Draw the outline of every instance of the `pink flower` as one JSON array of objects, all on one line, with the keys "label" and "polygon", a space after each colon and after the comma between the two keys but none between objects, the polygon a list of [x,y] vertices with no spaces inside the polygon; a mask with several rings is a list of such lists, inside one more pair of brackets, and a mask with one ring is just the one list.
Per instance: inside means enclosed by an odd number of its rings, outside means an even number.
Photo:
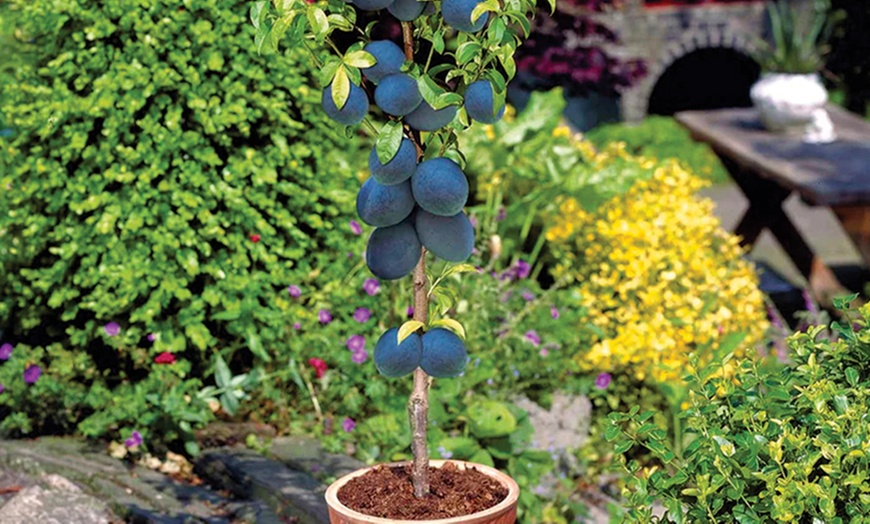
[{"label": "pink flower", "polygon": [[524,338],[528,341],[532,343],[535,347],[539,346],[541,342],[541,338],[540,337],[535,330],[530,330],[525,333]]},{"label": "pink flower", "polygon": [[353,351],[351,358],[352,361],[357,364],[362,364],[367,360],[368,356],[367,350]]},{"label": "pink flower", "polygon": [[167,352],[163,352],[156,356],[154,362],[158,364],[173,364],[176,362],[176,358],[173,353]]},{"label": "pink flower", "polygon": [[554,306],[551,306],[550,310],[551,316],[554,319],[558,319],[560,316],[559,310]]},{"label": "pink flower", "polygon": [[1,382],[0,384],[0,394],[2,394],[5,389],[3,384]]},{"label": "pink flower", "polygon": [[37,365],[30,365],[23,373],[23,378],[25,383],[30,384],[35,384],[41,376],[42,372],[41,368]]},{"label": "pink flower", "polygon": [[261,235],[259,234],[251,234],[249,237],[252,242],[254,243],[258,243],[261,239]]},{"label": "pink flower", "polygon": [[534,294],[527,290],[522,291],[522,298],[526,301],[532,301],[534,298]]},{"label": "pink flower", "polygon": [[379,288],[379,281],[375,279],[370,278],[366,279],[363,285],[363,290],[370,296],[374,296],[378,292]]},{"label": "pink flower", "polygon": [[138,431],[134,430],[131,435],[131,437],[125,440],[124,445],[127,447],[133,447],[141,445],[143,441],[142,435]]},{"label": "pink flower", "polygon": [[295,322],[293,325],[293,329],[298,331],[299,330],[301,329],[301,323],[299,322]]},{"label": "pink flower", "polygon": [[415,311],[413,306],[409,306],[406,311],[406,314],[408,318],[413,317]]},{"label": "pink flower", "polygon": [[12,344],[6,343],[0,346],[0,360],[5,361],[10,358],[13,351],[13,347]]},{"label": "pink flower", "polygon": [[330,311],[327,309],[322,309],[318,311],[318,319],[321,324],[327,324],[332,321],[333,318]]},{"label": "pink flower", "polygon": [[117,336],[120,332],[120,325],[115,322],[108,322],[104,327],[104,331],[107,335],[112,337]]},{"label": "pink flower", "polygon": [[612,377],[610,373],[602,372],[596,377],[595,382],[595,387],[598,389],[603,390],[607,388],[611,383]]},{"label": "pink flower", "polygon": [[370,310],[364,307],[360,307],[362,308],[357,308],[354,312],[353,317],[356,321],[360,323],[364,323],[368,321],[372,314]]},{"label": "pink flower", "polygon": [[361,235],[362,233],[362,228],[360,224],[355,220],[351,220],[349,224],[350,226],[351,231],[356,235]]},{"label": "pink flower", "polygon": [[354,335],[347,339],[346,345],[349,350],[353,352],[358,352],[364,350],[366,342],[364,337],[360,335]]},{"label": "pink flower", "polygon": [[155,333],[151,333],[147,335],[147,340],[151,342],[154,342],[157,338],[157,334]]},{"label": "pink flower", "polygon": [[302,292],[300,287],[296,285],[292,285],[288,286],[287,290],[290,296],[294,298],[298,298],[301,296]]},{"label": "pink flower", "polygon": [[349,433],[353,431],[356,425],[355,421],[352,419],[348,417],[346,417],[342,422],[342,427],[344,431]]},{"label": "pink flower", "polygon": [[308,362],[315,370],[316,378],[320,379],[323,377],[328,368],[327,364],[324,360],[317,358],[309,358]]}]

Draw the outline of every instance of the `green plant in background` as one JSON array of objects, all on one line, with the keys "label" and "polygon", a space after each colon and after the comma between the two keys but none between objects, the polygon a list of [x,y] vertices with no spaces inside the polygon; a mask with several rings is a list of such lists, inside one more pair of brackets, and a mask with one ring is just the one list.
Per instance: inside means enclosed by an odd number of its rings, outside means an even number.
[{"label": "green plant in background", "polygon": [[813,0],[812,11],[804,21],[788,0],[778,0],[769,4],[767,10],[770,21],[773,44],[762,43],[760,52],[756,57],[765,72],[807,74],[818,73],[824,65],[824,58],[829,49],[828,43],[837,20],[840,16],[838,12],[831,12],[830,0]]},{"label": "green plant in background", "polygon": [[621,123],[601,125],[584,134],[584,137],[597,147],[602,148],[611,143],[620,142],[624,143],[628,152],[633,155],[665,161],[673,160],[678,162],[686,169],[698,177],[716,184],[728,182],[730,177],[713,151],[707,145],[693,141],[689,133],[671,117],[649,116],[638,124],[627,124]]},{"label": "green plant in background", "polygon": [[[337,135],[325,116],[307,109],[321,100],[308,55],[295,50],[262,56],[250,47],[255,32],[245,18],[248,2],[229,0],[186,2],[143,0],[134,11],[123,1],[48,2],[15,0],[2,5],[4,23],[16,36],[12,53],[26,52],[33,66],[21,65],[0,76],[0,108],[15,135],[0,139],[0,186],[0,327],[17,349],[14,355],[42,368],[42,380],[68,392],[65,409],[47,410],[20,399],[27,389],[20,379],[4,377],[5,394],[0,395],[0,430],[10,433],[71,432],[77,427],[91,436],[112,435],[125,425],[139,423],[150,393],[192,400],[158,406],[186,421],[185,409],[199,409],[193,427],[212,416],[195,391],[211,383],[220,360],[236,371],[261,367],[278,358],[291,331],[289,284],[315,289],[336,278],[332,254],[361,250],[363,240],[348,227],[354,194],[345,185],[356,172],[349,161],[364,157],[354,139]],[[170,367],[178,378],[168,383],[155,379]],[[111,410],[100,409],[110,392],[118,397]],[[78,381],[91,392],[77,396]]]},{"label": "green plant in background", "polygon": [[[635,461],[623,461],[629,476],[625,494],[630,505],[627,522],[864,522],[870,511],[870,491],[867,480],[870,453],[867,414],[870,409],[870,353],[870,307],[847,309],[855,295],[835,300],[844,317],[830,325],[836,339],[830,340],[826,326],[816,325],[789,338],[792,360],[784,367],[729,355],[713,365],[694,365],[685,379],[689,390],[689,407],[683,414],[688,442],[680,457],[671,446],[660,428],[647,422],[652,414],[636,411],[611,414],[612,428],[608,435],[620,453],[628,454],[639,448],[650,451],[660,462],[660,466],[643,468]],[[657,499],[668,509],[662,518],[654,518],[650,508]]]}]

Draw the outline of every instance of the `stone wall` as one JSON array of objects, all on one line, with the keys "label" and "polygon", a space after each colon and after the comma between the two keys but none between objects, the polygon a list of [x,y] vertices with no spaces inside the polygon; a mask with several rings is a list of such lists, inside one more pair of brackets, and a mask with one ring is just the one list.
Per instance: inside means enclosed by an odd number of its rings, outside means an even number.
[{"label": "stone wall", "polygon": [[720,47],[730,48],[750,56],[755,52],[765,32],[766,22],[765,2],[760,1],[730,4],[708,4],[692,6],[673,6],[644,8],[642,0],[627,0],[621,10],[599,15],[602,21],[619,35],[622,41],[620,45],[609,50],[616,55],[625,58],[641,58],[646,62],[649,72],[639,83],[624,92],[622,96],[622,118],[627,121],[638,121],[646,115],[650,96],[659,78],[674,61],[697,49]]}]

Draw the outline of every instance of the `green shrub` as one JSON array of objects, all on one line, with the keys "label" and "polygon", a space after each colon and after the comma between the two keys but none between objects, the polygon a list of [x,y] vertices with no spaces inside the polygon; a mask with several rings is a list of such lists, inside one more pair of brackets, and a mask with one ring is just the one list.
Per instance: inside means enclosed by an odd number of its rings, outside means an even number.
[{"label": "green shrub", "polygon": [[[696,367],[687,378],[689,391],[687,410],[682,415],[687,429],[682,457],[674,452],[662,430],[647,422],[652,413],[613,414],[608,436],[615,441],[617,453],[631,454],[642,448],[652,453],[664,467],[642,468],[634,461],[627,461],[626,468],[631,475],[625,491],[630,508],[628,522],[742,522],[751,523],[786,522],[865,523],[870,512],[870,490],[867,478],[870,467],[870,436],[866,417],[870,407],[870,305],[849,311],[844,308],[852,298],[839,300],[845,318],[832,324],[834,341],[824,326],[815,326],[792,336],[788,342],[794,359],[785,367],[764,365],[755,360],[724,361],[719,366]],[[669,510],[662,519],[653,519],[651,506],[657,499]]]},{"label": "green shrub", "polygon": [[[0,7],[0,17],[20,35],[12,52],[27,52],[33,66],[20,66],[0,79],[0,110],[15,133],[0,140],[0,304],[0,327],[18,348],[16,357],[42,364],[46,381],[72,379],[69,368],[81,373],[93,401],[72,400],[63,412],[33,408],[17,401],[21,377],[4,377],[7,394],[0,395],[0,431],[35,432],[45,428],[71,432],[79,421],[91,436],[113,430],[112,420],[142,420],[132,407],[97,414],[100,424],[89,418],[102,406],[93,392],[102,389],[133,397],[166,393],[160,381],[150,379],[156,354],[173,353],[179,379],[207,380],[218,353],[236,370],[259,366],[281,355],[289,329],[287,285],[317,288],[336,277],[335,254],[361,250],[363,240],[348,229],[356,190],[351,165],[362,165],[365,157],[315,107],[321,98],[309,56],[294,50],[281,55],[257,54],[246,0],[140,0],[132,6],[123,0],[62,2],[13,0]],[[63,347],[67,353],[47,350],[24,355],[23,343],[36,347]],[[104,326],[114,322],[121,328],[115,337]]]},{"label": "green shrub", "polygon": [[692,141],[690,134],[671,117],[651,116],[635,126],[621,123],[600,126],[583,135],[599,148],[613,142],[624,142],[629,153],[662,161],[676,159],[686,169],[701,178],[716,183],[728,182],[729,177],[727,172],[711,149],[707,145]]}]

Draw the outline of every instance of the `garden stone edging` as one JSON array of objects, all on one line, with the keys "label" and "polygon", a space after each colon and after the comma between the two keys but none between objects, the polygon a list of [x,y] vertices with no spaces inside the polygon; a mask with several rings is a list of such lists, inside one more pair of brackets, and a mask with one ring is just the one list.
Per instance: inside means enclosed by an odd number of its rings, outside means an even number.
[{"label": "garden stone edging", "polygon": [[178,482],[163,474],[140,466],[132,466],[109,456],[106,450],[77,439],[47,437],[34,440],[0,440],[0,487],[13,488],[18,492],[0,497],[0,523],[12,522],[22,524],[50,522],[42,518],[26,519],[18,515],[12,521],[8,514],[17,508],[16,500],[24,494],[25,498],[42,494],[30,487],[37,487],[53,496],[58,492],[79,490],[79,494],[97,500],[106,510],[106,521],[73,521],[70,515],[64,516],[63,524],[75,522],[126,522],[162,524],[203,523],[209,524],[276,523],[282,522],[265,503],[248,500],[232,500],[209,488]]}]

